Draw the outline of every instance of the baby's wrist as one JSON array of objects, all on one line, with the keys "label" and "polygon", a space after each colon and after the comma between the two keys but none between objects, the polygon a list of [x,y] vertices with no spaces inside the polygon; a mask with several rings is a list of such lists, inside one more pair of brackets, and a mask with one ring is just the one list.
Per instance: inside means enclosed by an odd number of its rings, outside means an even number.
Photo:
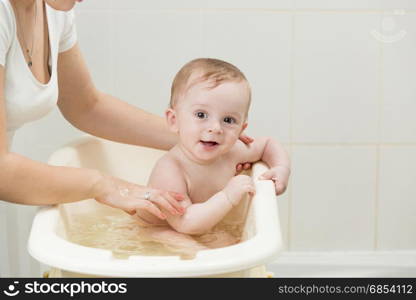
[{"label": "baby's wrist", "polygon": [[226,198],[228,203],[230,203],[232,207],[233,207],[237,206],[240,201],[243,197],[242,196],[239,192],[235,193],[235,191],[231,190],[231,191],[226,188],[223,191],[222,189],[222,193],[224,193],[224,197]]},{"label": "baby's wrist", "polygon": [[233,201],[235,197],[234,198],[229,195],[226,190],[224,190],[220,192],[223,193],[223,196],[226,200],[231,206],[231,207],[235,207],[238,203],[239,202],[238,200],[240,199],[237,199],[237,201]]}]

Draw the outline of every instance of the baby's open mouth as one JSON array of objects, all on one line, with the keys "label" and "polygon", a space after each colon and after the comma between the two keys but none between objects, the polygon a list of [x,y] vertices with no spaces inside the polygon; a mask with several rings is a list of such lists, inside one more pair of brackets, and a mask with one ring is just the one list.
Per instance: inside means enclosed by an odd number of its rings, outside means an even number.
[{"label": "baby's open mouth", "polygon": [[201,141],[203,140],[199,141],[205,146],[213,147],[217,145],[218,145],[218,143],[214,141]]}]

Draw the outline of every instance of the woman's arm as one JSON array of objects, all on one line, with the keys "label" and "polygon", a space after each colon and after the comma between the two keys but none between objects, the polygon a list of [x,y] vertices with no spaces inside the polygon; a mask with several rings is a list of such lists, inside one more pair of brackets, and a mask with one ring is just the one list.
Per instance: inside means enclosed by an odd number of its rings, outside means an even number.
[{"label": "woman's arm", "polygon": [[101,175],[98,171],[85,169],[58,167],[49,166],[29,159],[17,154],[9,152],[7,143],[6,128],[6,118],[4,92],[4,67],[0,66],[0,198],[12,202],[26,204],[39,205],[69,202],[94,197],[91,193],[91,188],[99,179]]},{"label": "woman's arm", "polygon": [[146,146],[154,148],[166,150],[171,148],[177,141],[176,135],[170,132],[163,118],[144,111],[134,106],[124,102],[110,95],[105,94],[97,90],[92,81],[78,45],[67,51],[60,54],[58,62],[59,94],[58,105],[65,118],[73,125],[81,130],[96,136],[118,142],[135,145]]},{"label": "woman's arm", "polygon": [[[173,197],[180,201],[184,196],[149,189],[110,176],[106,176],[95,170],[79,168],[52,166],[31,160],[18,154],[10,152],[6,134],[6,116],[4,92],[4,67],[0,65],[0,199],[11,202],[30,205],[46,205],[70,202],[93,198],[104,204],[121,209],[132,214],[137,210],[144,210],[156,216],[162,216],[159,207],[163,207],[169,201],[173,202]],[[158,206],[144,199],[144,194],[149,191],[159,196],[155,202]],[[130,191],[128,195],[120,194],[121,189]]]}]

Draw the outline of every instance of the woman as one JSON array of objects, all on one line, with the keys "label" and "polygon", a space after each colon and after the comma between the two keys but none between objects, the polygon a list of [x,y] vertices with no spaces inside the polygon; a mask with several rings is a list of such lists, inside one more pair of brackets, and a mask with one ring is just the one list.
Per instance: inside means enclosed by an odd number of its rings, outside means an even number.
[{"label": "woman", "polygon": [[[103,174],[96,170],[88,169],[52,166],[34,161],[9,151],[14,132],[25,123],[43,117],[57,104],[62,114],[72,125],[87,133],[117,142],[169,150],[175,143],[176,137],[168,131],[163,119],[121,101],[112,96],[100,92],[94,86],[77,44],[75,29],[71,10],[78,0],[0,0],[0,199],[11,202],[32,205],[43,205],[65,203],[91,198],[110,206],[122,209],[132,215],[138,210],[144,210],[162,219],[161,207],[171,212],[180,212],[178,203],[183,196],[175,193],[150,189]],[[243,141],[250,142],[249,137],[242,137]],[[240,164],[236,170],[243,169]]]}]

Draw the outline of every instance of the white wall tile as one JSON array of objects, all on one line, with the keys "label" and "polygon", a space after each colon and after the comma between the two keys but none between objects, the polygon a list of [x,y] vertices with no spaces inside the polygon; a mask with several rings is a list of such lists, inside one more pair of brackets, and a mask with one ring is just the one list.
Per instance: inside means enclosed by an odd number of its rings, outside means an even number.
[{"label": "white wall tile", "polygon": [[393,0],[395,1],[389,0],[379,0],[380,2],[380,6],[383,8],[387,9],[400,10],[404,9],[405,10],[412,10],[416,9],[416,1],[412,0]]},{"label": "white wall tile", "polygon": [[182,0],[168,1],[164,0],[148,1],[126,0],[112,0],[112,7],[115,9],[191,9],[198,8],[221,9],[258,9],[256,8],[265,9],[284,9],[282,10],[292,9],[293,5],[293,0],[256,0],[258,1],[250,0]]},{"label": "white wall tile", "polygon": [[294,60],[294,104],[293,137],[295,142],[371,142],[377,140],[377,134],[379,95],[379,78],[380,44],[370,33],[372,29],[378,29],[380,18],[377,14],[305,13],[295,15]]},{"label": "white wall tile", "polygon": [[154,113],[163,114],[169,103],[171,83],[175,75],[184,64],[190,60],[201,56],[200,23],[200,14],[190,13],[153,11],[141,12],[122,12],[114,13],[114,20],[115,28],[112,40],[114,47],[114,78],[116,86],[116,95],[122,99]]},{"label": "white wall tile", "polygon": [[139,10],[152,9],[157,9],[161,10],[166,9],[189,9],[202,8],[205,4],[205,0],[175,0],[173,1],[161,0],[143,1],[131,0],[112,0],[112,8],[116,10],[119,9]]},{"label": "white wall tile", "polygon": [[415,57],[416,49],[416,13],[392,16],[384,16],[380,33],[380,42],[383,48],[383,92],[381,126],[381,142],[412,143],[416,143],[416,122],[415,118],[416,106],[416,86],[415,82],[416,74],[416,61]]},{"label": "white wall tile", "polygon": [[347,146],[343,147],[331,146],[293,146],[292,189],[291,242],[290,250],[374,250],[375,214],[374,208],[375,198],[376,147],[358,146]]},{"label": "white wall tile", "polygon": [[259,9],[257,8],[264,9],[270,9],[291,10],[293,7],[293,0],[234,0],[207,0],[205,6],[206,7],[212,9]]},{"label": "white wall tile", "polygon": [[378,249],[382,250],[401,249],[416,249],[416,236],[415,232],[416,224],[416,192],[415,188],[416,176],[416,162],[415,158],[416,146],[382,146],[380,153],[380,161],[379,202],[378,206],[379,210],[378,225]]},{"label": "white wall tile", "polygon": [[112,55],[110,40],[111,29],[110,25],[111,21],[110,13],[106,11],[98,11],[94,12],[90,11],[84,11],[76,13],[78,40],[85,61],[91,74],[93,81],[98,89],[111,94],[114,92],[112,73],[112,69],[111,68],[113,59]]},{"label": "white wall tile", "polygon": [[[77,3],[76,8],[77,11],[81,11],[96,10],[110,9],[111,7],[111,0],[86,0],[81,3]],[[118,0],[121,1],[125,1],[123,0]]]},{"label": "white wall tile", "polygon": [[330,10],[369,10],[410,9],[416,9],[416,2],[412,0],[347,0],[349,1],[343,0],[294,0],[294,7],[297,9]]},{"label": "white wall tile", "polygon": [[249,124],[248,131],[256,135],[271,135],[283,142],[289,141],[289,132],[290,114],[289,110],[290,92],[291,36],[291,14],[277,13],[216,12],[204,14],[203,29],[204,56],[222,59],[234,64],[245,74],[252,87],[252,103],[249,115]]}]

